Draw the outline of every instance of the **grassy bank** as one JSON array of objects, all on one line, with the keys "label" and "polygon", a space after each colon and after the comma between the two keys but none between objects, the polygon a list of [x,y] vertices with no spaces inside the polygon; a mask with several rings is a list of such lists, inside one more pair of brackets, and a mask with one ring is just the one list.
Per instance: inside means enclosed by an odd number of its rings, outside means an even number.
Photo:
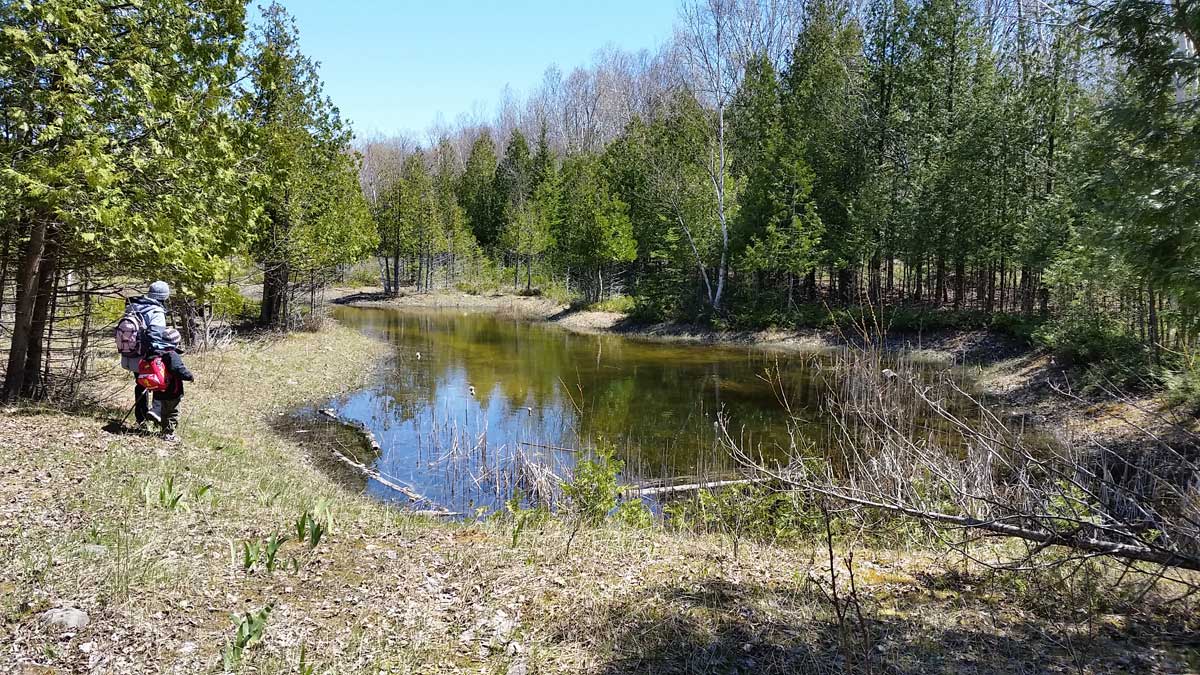
[{"label": "grassy bank", "polygon": [[[434,523],[368,499],[323,473],[320,452],[276,431],[278,419],[297,406],[360,385],[388,348],[335,324],[318,333],[237,342],[228,349],[188,358],[199,379],[185,397],[181,444],[106,432],[104,426],[124,412],[125,378],[115,379],[95,393],[112,404],[73,412],[31,407],[4,409],[0,424],[4,479],[0,486],[0,542],[3,631],[0,670],[22,672],[218,672],[240,655],[236,670],[261,673],[330,672],[640,673],[645,672],[1186,672],[1197,668],[1191,600],[1172,602],[1172,588],[1146,586],[1143,574],[1127,574],[1118,585],[1116,566],[1094,560],[1051,571],[995,573],[939,548],[915,528],[864,538],[865,523],[844,523],[835,542],[836,584],[831,584],[826,542],[818,535],[788,547],[743,540],[735,557],[728,538],[608,525],[578,530],[557,519],[519,529],[505,518],[481,523]],[[56,606],[85,611],[88,625],[67,629],[48,626],[41,616]],[[270,537],[290,536],[267,563]],[[305,541],[297,540],[297,522],[304,513]],[[262,546],[248,570],[245,553]]]}]

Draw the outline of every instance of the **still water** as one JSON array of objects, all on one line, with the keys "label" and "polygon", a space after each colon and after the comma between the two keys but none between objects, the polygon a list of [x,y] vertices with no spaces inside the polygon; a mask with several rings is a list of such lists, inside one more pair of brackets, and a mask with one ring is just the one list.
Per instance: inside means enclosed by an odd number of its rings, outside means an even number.
[{"label": "still water", "polygon": [[[715,420],[723,414],[741,445],[768,458],[784,456],[790,443],[789,428],[804,440],[819,443],[829,431],[821,412],[829,381],[820,374],[831,355],[639,340],[610,335],[580,335],[549,325],[484,313],[340,307],[334,311],[338,320],[394,345],[394,357],[373,386],[335,399],[329,404],[344,418],[361,422],[374,432],[383,450],[373,465],[388,481],[405,485],[439,506],[462,512],[497,507],[517,488],[536,481],[538,466],[559,476],[596,447],[610,447],[625,464],[623,482],[726,477],[734,465],[718,441]],[[368,481],[367,491],[383,499],[407,499],[379,481]]]}]

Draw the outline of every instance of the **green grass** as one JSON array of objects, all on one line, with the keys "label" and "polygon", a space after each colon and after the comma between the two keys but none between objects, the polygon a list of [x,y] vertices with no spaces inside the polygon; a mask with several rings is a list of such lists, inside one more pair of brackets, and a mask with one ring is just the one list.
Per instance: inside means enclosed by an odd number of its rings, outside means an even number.
[{"label": "green grass", "polygon": [[593,303],[586,308],[592,311],[615,312],[614,313],[628,314],[634,311],[636,305],[636,301],[633,297],[626,295],[616,295],[599,302]]}]

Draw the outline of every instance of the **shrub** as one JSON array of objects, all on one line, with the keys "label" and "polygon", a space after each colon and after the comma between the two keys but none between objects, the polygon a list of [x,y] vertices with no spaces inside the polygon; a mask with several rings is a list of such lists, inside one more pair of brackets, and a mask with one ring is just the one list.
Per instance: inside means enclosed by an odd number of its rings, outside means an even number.
[{"label": "shrub", "polygon": [[614,513],[614,518],[620,525],[637,529],[643,529],[651,527],[654,523],[654,515],[646,505],[639,499],[630,499],[621,502]]},{"label": "shrub", "polygon": [[217,286],[210,290],[210,299],[214,316],[230,318],[243,316],[248,302],[236,286]]},{"label": "shrub", "polygon": [[1200,412],[1200,365],[1197,354],[1191,354],[1186,357],[1181,368],[1167,373],[1164,377],[1167,388],[1166,400],[1169,406],[1183,408],[1186,412],[1195,413]]},{"label": "shrub", "polygon": [[486,287],[477,283],[469,282],[459,282],[455,284],[455,289],[468,295],[482,295]]},{"label": "shrub", "polygon": [[1082,368],[1085,391],[1103,385],[1131,391],[1147,390],[1162,385],[1165,371],[1154,361],[1149,347],[1135,336],[1124,331],[1116,320],[1094,312],[1072,311],[1042,326],[1034,332],[1035,342],[1052,350],[1057,358],[1065,365]]},{"label": "shrub", "polygon": [[1044,325],[1033,334],[1037,343],[1052,350],[1059,359],[1070,365],[1087,365],[1109,360],[1126,358],[1131,354],[1143,355],[1146,347],[1135,338],[1123,332],[1119,324],[1114,320],[1095,313],[1070,312]]},{"label": "shrub", "polygon": [[693,532],[726,534],[733,537],[775,542],[795,541],[819,531],[824,526],[819,513],[813,505],[787,492],[780,492],[765,484],[735,486],[713,490],[701,490],[693,498],[676,502],[667,507],[668,518],[674,527]]},{"label": "shrub", "polygon": [[351,288],[373,287],[380,285],[380,273],[378,267],[371,263],[355,266],[346,276],[344,284]]},{"label": "shrub", "polygon": [[636,303],[634,299],[627,295],[615,295],[605,300],[592,304],[587,308],[593,311],[602,311],[629,314],[635,309]]},{"label": "shrub", "polygon": [[614,459],[614,452],[612,448],[606,447],[599,450],[595,459],[584,459],[577,464],[571,481],[563,485],[563,492],[569,501],[573,512],[585,522],[591,524],[598,524],[616,507],[619,494],[617,476],[625,466],[622,461]]}]

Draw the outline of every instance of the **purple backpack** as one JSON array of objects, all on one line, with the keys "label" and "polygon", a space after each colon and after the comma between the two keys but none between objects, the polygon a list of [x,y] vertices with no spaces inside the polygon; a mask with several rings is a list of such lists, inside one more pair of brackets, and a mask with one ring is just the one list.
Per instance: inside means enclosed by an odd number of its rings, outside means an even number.
[{"label": "purple backpack", "polygon": [[148,325],[145,318],[135,305],[129,305],[121,319],[117,323],[114,334],[117,350],[123,357],[140,357],[144,355],[147,342]]}]

